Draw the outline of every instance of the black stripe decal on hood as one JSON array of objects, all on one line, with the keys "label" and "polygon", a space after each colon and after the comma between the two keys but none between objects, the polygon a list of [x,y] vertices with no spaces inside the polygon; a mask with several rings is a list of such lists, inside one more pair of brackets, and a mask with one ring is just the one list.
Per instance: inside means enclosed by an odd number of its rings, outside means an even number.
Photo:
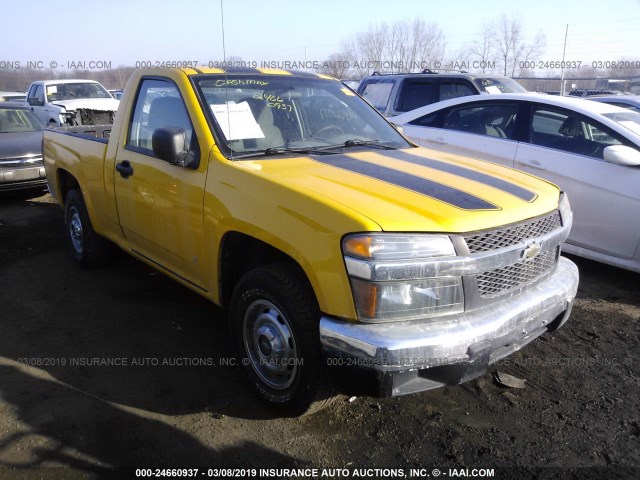
[{"label": "black stripe decal on hood", "polygon": [[464,167],[432,159],[427,158],[402,151],[385,151],[385,155],[395,159],[405,161],[413,164],[427,167],[449,173],[485,184],[515,196],[527,202],[531,202],[537,198],[537,194],[518,185],[494,176],[483,173]]},{"label": "black stripe decal on hood", "polygon": [[469,210],[501,210],[498,206],[466,192],[457,189],[425,178],[413,175],[387,167],[374,164],[341,155],[331,155],[324,157],[315,157],[311,160],[330,166],[367,176],[435,199],[459,208]]}]

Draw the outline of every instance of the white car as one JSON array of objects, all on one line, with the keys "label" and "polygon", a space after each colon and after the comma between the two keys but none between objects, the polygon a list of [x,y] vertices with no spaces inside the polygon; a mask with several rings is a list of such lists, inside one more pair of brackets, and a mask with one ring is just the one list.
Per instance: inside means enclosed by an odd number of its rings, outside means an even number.
[{"label": "white car", "polygon": [[425,106],[392,118],[391,122],[402,127],[405,135],[416,143],[432,149],[475,157],[512,167],[546,179],[558,185],[568,194],[574,213],[574,224],[568,240],[563,247],[564,251],[634,271],[640,272],[640,114],[611,105],[574,98],[525,94],[504,94],[497,97],[487,96],[462,97]]},{"label": "white car", "polygon": [[112,124],[120,102],[113,98],[109,92],[99,83],[91,80],[75,79],[66,80],[49,80],[33,82],[28,90],[27,97],[27,104],[45,126],[51,127],[102,124]]},{"label": "white car", "polygon": [[26,93],[22,92],[4,91],[0,91],[0,101],[5,102],[3,101],[12,102],[24,102],[26,99]]}]

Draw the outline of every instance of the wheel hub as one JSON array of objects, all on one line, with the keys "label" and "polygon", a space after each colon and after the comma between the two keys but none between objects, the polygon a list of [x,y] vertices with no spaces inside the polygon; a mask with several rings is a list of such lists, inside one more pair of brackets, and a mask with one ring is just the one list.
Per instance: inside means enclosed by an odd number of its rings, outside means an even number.
[{"label": "wheel hub", "polygon": [[69,214],[69,222],[70,238],[73,246],[75,250],[79,253],[83,253],[83,232],[82,223],[78,211],[74,208],[72,208]]},{"label": "wheel hub", "polygon": [[297,370],[297,350],[292,330],[287,319],[274,304],[266,300],[257,300],[250,305],[245,314],[243,328],[244,345],[252,367],[257,375],[272,388],[279,390],[286,389],[293,383]]},{"label": "wheel hub", "polygon": [[257,329],[257,343],[260,352],[264,357],[268,357],[274,354],[282,353],[283,349],[283,340],[276,328],[270,325],[266,324]]}]

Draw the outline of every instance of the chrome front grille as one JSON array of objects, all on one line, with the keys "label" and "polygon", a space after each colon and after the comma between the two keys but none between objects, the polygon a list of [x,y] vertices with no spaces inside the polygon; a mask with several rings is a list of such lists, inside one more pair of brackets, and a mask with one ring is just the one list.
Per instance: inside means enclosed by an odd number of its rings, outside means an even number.
[{"label": "chrome front grille", "polygon": [[34,156],[18,157],[4,158],[0,158],[0,168],[14,169],[19,168],[26,168],[38,166],[43,166],[43,159],[42,155],[32,155]]},{"label": "chrome front grille", "polygon": [[501,248],[515,245],[523,240],[538,237],[548,233],[562,226],[559,212],[555,210],[552,214],[524,223],[501,229],[478,233],[464,237],[470,252],[475,253],[485,252]]},{"label": "chrome front grille", "polygon": [[532,283],[551,271],[558,260],[559,252],[559,247],[542,253],[528,261],[524,260],[508,266],[481,273],[477,277],[478,289],[481,297],[489,297],[499,295],[513,288],[526,285]]}]

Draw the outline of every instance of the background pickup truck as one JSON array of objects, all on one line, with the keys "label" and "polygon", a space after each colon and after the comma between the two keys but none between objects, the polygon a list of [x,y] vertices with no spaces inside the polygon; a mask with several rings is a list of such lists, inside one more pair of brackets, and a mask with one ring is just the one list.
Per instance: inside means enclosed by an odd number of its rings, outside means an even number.
[{"label": "background pickup truck", "polygon": [[120,102],[113,97],[99,82],[88,80],[67,79],[69,80],[50,80],[33,82],[27,92],[27,104],[46,127],[103,124],[112,124]]},{"label": "background pickup truck", "polygon": [[252,387],[263,400],[291,415],[314,411],[332,400],[333,386],[359,388],[372,395],[395,396],[462,382],[486,372],[487,366],[567,321],[578,285],[578,268],[559,253],[573,220],[568,200],[554,185],[515,170],[459,156],[442,154],[412,145],[376,111],[339,81],[320,75],[269,70],[232,72],[217,69],[138,70],[130,79],[110,133],[102,131],[89,136],[75,131],[45,131],[44,162],[50,189],[63,207],[69,251],[81,266],[92,267],[108,262],[113,244],[229,310],[230,331],[238,362]]}]

